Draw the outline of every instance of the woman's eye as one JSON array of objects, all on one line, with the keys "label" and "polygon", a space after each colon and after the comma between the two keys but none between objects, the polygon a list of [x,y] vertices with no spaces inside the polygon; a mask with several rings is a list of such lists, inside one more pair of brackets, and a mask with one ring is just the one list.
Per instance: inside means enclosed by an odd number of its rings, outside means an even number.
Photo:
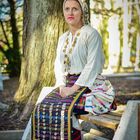
[{"label": "woman's eye", "polygon": [[73,11],[77,11],[78,9],[77,8],[73,8]]},{"label": "woman's eye", "polygon": [[69,11],[69,8],[67,7],[66,6],[65,11]]}]

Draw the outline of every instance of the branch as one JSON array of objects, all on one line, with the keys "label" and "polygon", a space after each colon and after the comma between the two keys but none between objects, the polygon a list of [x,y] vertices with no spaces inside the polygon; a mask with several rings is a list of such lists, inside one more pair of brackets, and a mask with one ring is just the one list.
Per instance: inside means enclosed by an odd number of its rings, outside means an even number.
[{"label": "branch", "polygon": [[0,46],[0,50],[4,55],[6,51],[3,49],[1,45]]},{"label": "branch", "polygon": [[1,42],[6,45],[8,46],[8,43],[5,41],[0,39],[0,43]]},{"label": "branch", "polygon": [[4,36],[7,43],[6,43],[9,48],[10,48],[10,44],[8,38],[6,34],[6,32],[4,28],[3,22],[0,20],[0,22]]}]

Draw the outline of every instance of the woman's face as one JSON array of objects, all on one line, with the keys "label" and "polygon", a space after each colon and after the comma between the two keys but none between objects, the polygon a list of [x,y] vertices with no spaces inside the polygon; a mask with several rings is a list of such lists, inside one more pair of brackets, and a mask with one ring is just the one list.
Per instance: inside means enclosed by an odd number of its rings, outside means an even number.
[{"label": "woman's face", "polygon": [[74,26],[82,25],[82,12],[80,4],[75,0],[67,0],[64,4],[64,10],[63,8],[64,16],[66,21],[69,25]]}]

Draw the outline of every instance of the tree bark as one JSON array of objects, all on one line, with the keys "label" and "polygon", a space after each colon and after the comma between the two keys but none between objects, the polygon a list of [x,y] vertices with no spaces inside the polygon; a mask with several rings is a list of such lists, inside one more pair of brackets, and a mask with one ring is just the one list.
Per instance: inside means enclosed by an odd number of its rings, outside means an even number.
[{"label": "tree bark", "polygon": [[62,9],[63,0],[25,0],[24,3],[24,20],[23,25],[24,23],[23,38],[23,52],[21,69],[20,80],[20,84],[14,98],[16,102],[21,103],[27,103],[25,107],[21,116],[21,120],[27,117],[31,112],[41,90],[43,86],[52,86],[55,82],[53,68],[54,70],[54,62],[56,55],[56,50],[58,38],[64,31],[66,28],[66,26],[63,18]]}]

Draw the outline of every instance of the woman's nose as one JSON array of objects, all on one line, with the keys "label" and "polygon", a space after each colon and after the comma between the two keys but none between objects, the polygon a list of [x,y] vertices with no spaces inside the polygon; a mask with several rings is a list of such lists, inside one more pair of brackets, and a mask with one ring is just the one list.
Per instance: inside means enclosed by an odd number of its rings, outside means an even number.
[{"label": "woman's nose", "polygon": [[69,11],[69,15],[70,13],[72,16],[73,12],[73,9],[70,9]]}]

